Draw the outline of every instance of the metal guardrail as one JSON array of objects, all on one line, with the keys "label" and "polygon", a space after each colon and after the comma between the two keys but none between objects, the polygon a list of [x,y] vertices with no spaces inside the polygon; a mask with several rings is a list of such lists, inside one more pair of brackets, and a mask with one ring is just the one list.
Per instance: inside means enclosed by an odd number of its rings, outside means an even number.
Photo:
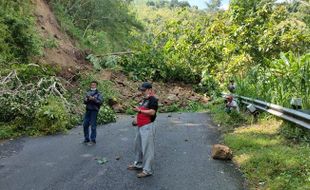
[{"label": "metal guardrail", "polygon": [[[305,128],[310,129],[310,115],[306,113],[292,109],[283,107],[278,105],[250,98],[242,96],[237,95],[233,95],[233,96],[238,98],[242,101],[241,102],[248,105],[251,104],[260,110],[265,111],[271,114],[296,124]],[[227,94],[222,94],[225,95]]]}]

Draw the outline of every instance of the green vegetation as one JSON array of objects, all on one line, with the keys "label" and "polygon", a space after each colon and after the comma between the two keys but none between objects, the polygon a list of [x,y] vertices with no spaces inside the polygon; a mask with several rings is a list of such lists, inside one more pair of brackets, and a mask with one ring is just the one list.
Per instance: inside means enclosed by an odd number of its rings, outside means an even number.
[{"label": "green vegetation", "polygon": [[61,132],[66,130],[66,126],[70,124],[68,123],[69,119],[69,115],[64,104],[60,98],[52,97],[51,97],[47,99],[47,102],[38,109],[35,116],[34,128],[40,132],[44,134],[54,134],[58,132]]},{"label": "green vegetation", "polygon": [[[229,11],[219,9],[220,0],[209,1],[206,10],[200,10],[196,7],[191,7],[187,1],[141,0],[130,1],[116,0],[51,0],[47,1],[54,11],[62,29],[73,39],[76,44],[88,54],[86,58],[93,64],[93,70],[82,73],[75,73],[74,81],[69,81],[58,76],[63,68],[39,63],[44,48],[58,48],[59,44],[53,37],[42,39],[36,30],[33,2],[29,0],[0,1],[0,108],[0,139],[29,135],[53,134],[66,131],[81,122],[85,110],[82,100],[90,81],[100,78],[98,70],[109,68],[117,69],[125,73],[133,80],[145,80],[169,82],[173,81],[192,84],[193,88],[198,92],[206,94],[214,98],[222,91],[226,89],[227,82],[232,79],[236,80],[238,94],[261,99],[288,107],[290,98],[302,98],[304,109],[310,109],[310,6],[308,1],[295,0],[279,3],[275,0],[231,0]],[[262,113],[257,120],[242,112],[228,114],[224,112],[224,104],[221,99],[215,99],[210,105],[210,109],[225,135],[223,140],[235,151],[235,160],[249,180],[251,189],[305,189],[310,186],[309,144],[310,140],[310,131],[277,120]],[[117,101],[118,97],[111,81],[100,80],[98,88],[104,95],[105,100],[98,117],[99,125],[115,121],[115,113],[108,105],[110,101]],[[181,109],[179,102],[159,110],[162,112],[201,111],[207,109],[201,103],[189,102],[187,107]],[[129,109],[125,113],[132,114],[133,110]]]},{"label": "green vegetation", "polygon": [[[0,98],[0,106],[7,109],[0,110],[0,139],[23,135],[32,135],[53,134],[65,131],[80,123],[84,112],[83,97],[91,81],[94,80],[94,75],[81,76],[78,82],[80,85],[69,91],[64,87],[60,79],[49,75],[55,72],[52,70],[42,70],[48,68],[30,64],[23,67],[19,67],[3,77],[0,81],[4,81],[6,76],[7,81],[1,85],[2,94]],[[114,112],[107,104],[107,100],[117,98],[113,89],[110,81],[100,81],[98,87],[99,91],[104,92],[104,97],[106,102],[101,108],[98,118],[98,124],[103,124],[115,121],[116,117]]]},{"label": "green vegetation", "polygon": [[[116,68],[122,70],[135,80],[147,80],[178,81],[193,84],[196,91],[214,96],[218,94],[224,87],[228,80],[234,78],[237,82],[237,93],[262,99],[287,106],[291,97],[298,97],[303,99],[304,108],[309,108],[309,68],[309,49],[310,45],[308,4],[295,1],[288,3],[277,3],[273,1],[232,1],[228,11],[219,10],[219,1],[211,1],[206,11],[191,7],[184,1],[133,1],[105,1],[101,0],[81,1],[67,1],[52,0],[48,2],[53,8],[63,30],[76,40],[81,47],[91,52],[87,58],[94,66],[97,71],[103,68]],[[23,84],[39,82],[42,77],[50,77],[57,74],[57,70],[47,73],[42,73],[33,80],[31,69],[21,69],[23,64],[31,64],[34,56],[40,56],[43,47],[52,48],[57,48],[58,44],[53,38],[48,39],[43,42],[36,33],[31,1],[1,2],[1,30],[3,34],[0,41],[2,46],[0,61],[4,68],[1,72],[1,76],[6,77],[12,69],[16,69],[17,75]],[[127,51],[132,53],[124,54],[108,54],[113,51]],[[40,68],[45,71],[50,69],[41,65]],[[71,95],[61,95],[65,97]]]},{"label": "green vegetation", "polygon": [[204,104],[198,101],[188,101],[186,106],[185,107],[181,105],[179,104],[181,103],[175,103],[171,105],[167,106],[160,106],[159,108],[159,112],[164,112],[162,113],[171,112],[203,112],[207,110],[207,106]]},{"label": "green vegetation", "polygon": [[[85,85],[89,80],[80,79],[79,82],[83,85],[81,90],[78,85],[68,87],[68,82],[64,79],[57,76],[62,68],[39,63],[37,60],[42,54],[43,48],[57,48],[58,45],[54,38],[50,37],[44,41],[36,30],[35,18],[33,14],[33,3],[26,1],[0,1],[0,29],[2,34],[0,38],[0,104],[1,108],[0,115],[0,139],[3,139],[25,135],[36,135],[53,134],[66,131],[81,122],[83,113],[84,113],[82,98],[89,84]],[[104,105],[102,110],[99,115],[99,121],[102,123],[107,123],[115,120],[115,114],[108,106]],[[111,92],[109,84],[103,81],[100,86],[101,90],[107,93],[107,97],[111,96],[116,93]]]},{"label": "green vegetation", "polygon": [[237,93],[247,96],[261,99],[270,102],[290,107],[290,98],[302,98],[303,102],[303,108],[310,109],[310,54],[308,53],[302,56],[296,57],[292,52],[285,54],[281,53],[281,58],[280,59],[267,62],[269,68],[264,68],[259,66],[255,66],[248,75],[243,78],[238,78],[237,81],[238,84]]},{"label": "green vegetation", "polygon": [[7,66],[10,63],[28,63],[33,56],[41,55],[42,51],[42,44],[39,38],[36,34],[35,27],[35,20],[32,14],[32,7],[29,0],[6,1],[2,0],[0,2],[0,30],[1,34],[0,39],[0,63],[1,67]]},{"label": "green vegetation", "polygon": [[[310,74],[309,57],[310,38],[308,8],[309,4],[296,1],[280,3],[265,0],[255,1],[232,1],[228,11],[219,10],[220,1],[215,0],[208,3],[206,11],[199,10],[195,7],[183,6],[183,1],[136,1],[132,4],[118,1],[90,1],[86,6],[82,2],[62,1],[53,0],[52,4],[64,29],[82,44],[88,39],[88,29],[96,36],[98,32],[105,32],[104,40],[98,36],[89,42],[103,43],[96,46],[88,45],[84,46],[93,50],[96,55],[92,54],[87,57],[98,71],[103,68],[119,68],[134,80],[161,80],[166,82],[179,81],[193,84],[198,92],[207,93],[211,96],[215,96],[224,89],[229,79],[236,79],[239,94],[246,95],[287,106],[290,98],[298,97],[303,99],[304,108],[309,108],[309,88],[310,80],[308,73]],[[129,50],[133,53],[112,55],[102,53],[109,51]],[[119,20],[127,20],[127,27],[119,28]],[[125,12],[117,19],[111,12]],[[116,48],[112,43],[122,44],[123,48]],[[98,18],[110,16],[107,21]],[[111,49],[99,49],[107,45]],[[129,9],[136,10],[137,16],[133,13]],[[91,15],[84,12],[94,12]],[[292,87],[286,90],[287,85]],[[96,11],[85,11],[91,9]],[[114,35],[118,38],[110,37]],[[129,43],[120,43],[120,41]]]},{"label": "green vegetation", "polygon": [[102,125],[100,124],[105,124],[109,123],[114,122],[116,121],[116,117],[115,113],[108,105],[104,104],[103,107],[102,105],[98,114],[97,124]]},{"label": "green vegetation", "polygon": [[[248,88],[245,84],[256,85],[256,81],[263,84],[270,82],[268,73],[280,82],[279,86],[272,85],[273,94],[279,94],[281,89],[289,83],[299,89],[303,88],[300,94],[292,93],[297,90],[293,87],[289,92],[285,92],[285,96],[296,96],[301,94],[305,103],[304,107],[308,107],[308,99],[309,85],[309,60],[308,55],[310,44],[308,13],[309,4],[295,1],[288,3],[277,3],[273,1],[259,0],[261,1],[232,1],[228,11],[219,10],[217,1],[210,5],[208,11],[201,11],[194,8],[172,8],[168,6],[156,8],[140,4],[137,9],[138,15],[147,29],[141,36],[142,42],[135,46],[134,53],[123,57],[121,64],[126,72],[135,79],[150,80],[181,81],[197,85],[198,89],[203,92],[207,92],[212,95],[221,88],[225,88],[227,82],[231,79],[235,79],[239,85]],[[263,95],[252,97],[271,97],[269,92],[265,93],[270,86],[262,85],[266,88],[257,87],[246,92]],[[286,106],[288,97],[275,97],[269,100]],[[285,66],[286,71],[281,72],[287,74],[284,80],[278,80],[284,75],[276,72]],[[301,75],[294,75],[296,71],[302,70]],[[241,95],[245,91],[239,91]]]},{"label": "green vegetation", "polygon": [[219,124],[221,129],[224,133],[223,138],[223,142],[233,150],[234,156],[233,160],[240,168],[248,180],[249,189],[297,189],[303,190],[308,188],[310,184],[310,167],[309,163],[310,159],[310,132],[304,129],[293,127],[292,125],[263,114],[259,118],[258,122],[254,122],[252,116],[244,114],[228,114],[224,111],[222,99],[209,105],[215,122]]},{"label": "green vegetation", "polygon": [[136,18],[134,13],[130,11],[130,6],[128,2],[120,0],[98,0],[82,1],[60,0],[51,0],[50,2],[57,17],[60,22],[61,26],[68,34],[79,42],[82,48],[89,49],[98,54],[114,51],[123,51],[132,46],[132,42],[136,40],[130,33],[137,33],[143,29],[140,23]]},{"label": "green vegetation", "polygon": [[229,113],[231,114],[227,114],[225,111],[225,106],[224,99],[220,98],[214,100],[208,104],[208,107],[211,113],[216,113],[213,115],[213,119],[215,123],[219,124],[219,126],[223,125],[227,126],[224,128],[220,128],[224,131],[222,132],[230,132],[234,130],[234,128],[235,128],[242,125],[243,124],[249,124],[254,121],[250,119],[252,118],[246,116],[246,115],[241,112],[240,113],[234,112]]}]

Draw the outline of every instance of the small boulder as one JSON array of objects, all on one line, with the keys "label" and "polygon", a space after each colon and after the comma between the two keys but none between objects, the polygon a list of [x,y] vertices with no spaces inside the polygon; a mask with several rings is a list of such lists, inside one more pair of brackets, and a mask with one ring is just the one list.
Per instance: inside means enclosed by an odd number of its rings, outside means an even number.
[{"label": "small boulder", "polygon": [[167,97],[167,99],[174,102],[179,100],[178,96],[174,94],[169,94]]},{"label": "small boulder", "polygon": [[210,97],[206,97],[204,96],[200,98],[200,101],[204,103],[208,103],[210,99],[208,98]]},{"label": "small boulder", "polygon": [[233,156],[232,152],[230,148],[224,145],[216,144],[212,146],[212,158],[214,159],[227,160],[231,160]]},{"label": "small boulder", "polygon": [[113,110],[117,113],[124,113],[124,111],[125,111],[123,106],[120,104],[116,104],[112,106]]}]

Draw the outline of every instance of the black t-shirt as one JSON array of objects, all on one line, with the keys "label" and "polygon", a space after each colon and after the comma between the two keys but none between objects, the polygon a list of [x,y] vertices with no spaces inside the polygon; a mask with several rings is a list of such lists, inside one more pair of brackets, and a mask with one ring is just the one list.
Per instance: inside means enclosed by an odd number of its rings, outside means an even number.
[{"label": "black t-shirt", "polygon": [[142,104],[142,106],[146,108],[155,110],[155,112],[156,110],[155,115],[152,116],[151,119],[152,122],[155,121],[156,117],[156,113],[158,109],[158,99],[156,97],[152,96],[148,97],[150,98],[144,99],[144,100]]},{"label": "black t-shirt", "polygon": [[156,111],[158,110],[158,99],[153,96],[149,97],[147,100],[149,101],[148,104],[147,108],[152,109]]}]

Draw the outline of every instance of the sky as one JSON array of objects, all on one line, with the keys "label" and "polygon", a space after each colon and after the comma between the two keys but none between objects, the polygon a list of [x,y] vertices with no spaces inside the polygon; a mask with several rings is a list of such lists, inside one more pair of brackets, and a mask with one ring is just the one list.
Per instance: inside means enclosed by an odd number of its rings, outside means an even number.
[{"label": "sky", "polygon": [[[201,9],[202,9],[206,8],[206,4],[205,1],[207,0],[188,0],[188,2],[192,5],[196,5]],[[227,9],[229,4],[229,0],[222,0],[222,7],[223,9]]]},{"label": "sky", "polygon": [[[206,7],[206,5],[205,1],[207,0],[188,0],[188,1],[191,5],[195,5],[197,6],[201,9],[207,8]],[[222,9],[223,9],[227,10],[229,6],[229,0],[222,0],[222,7],[221,5]],[[286,0],[284,0],[277,0],[277,2],[282,2]]]}]

